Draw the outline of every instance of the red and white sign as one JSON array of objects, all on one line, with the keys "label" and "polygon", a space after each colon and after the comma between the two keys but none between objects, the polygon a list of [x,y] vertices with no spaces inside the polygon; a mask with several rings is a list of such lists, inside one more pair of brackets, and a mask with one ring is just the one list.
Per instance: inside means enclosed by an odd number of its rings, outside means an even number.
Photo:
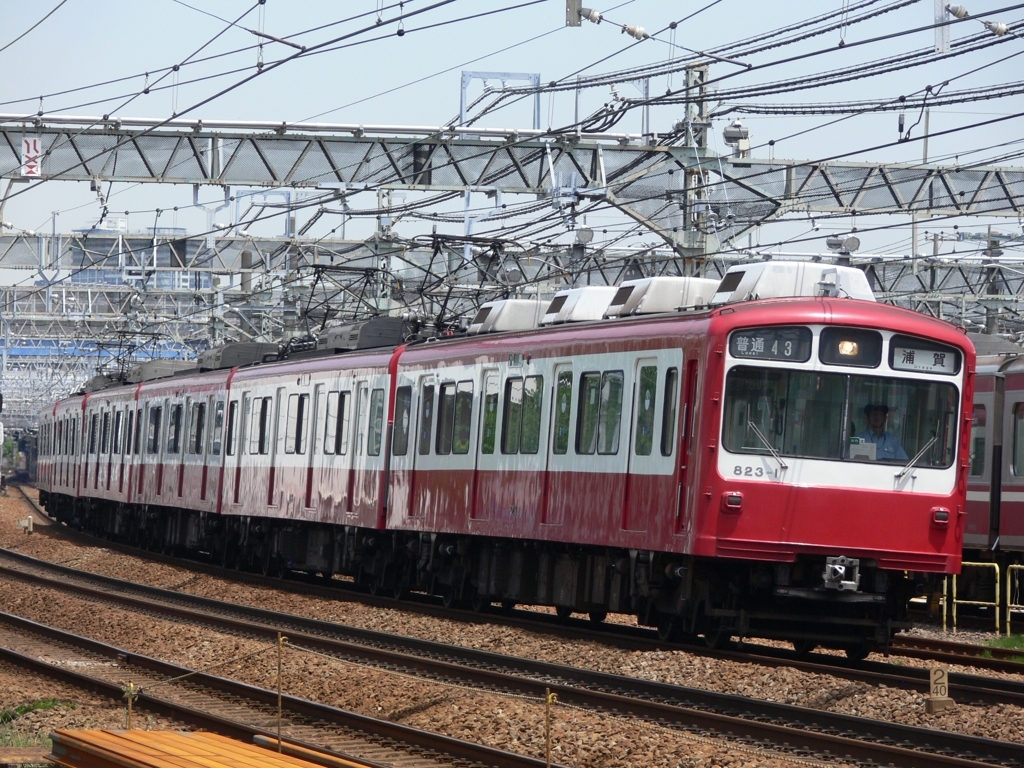
[{"label": "red and white sign", "polygon": [[41,171],[43,153],[42,144],[42,138],[37,136],[33,137],[25,136],[22,140],[21,173],[22,177],[35,178],[42,177],[42,169]]}]

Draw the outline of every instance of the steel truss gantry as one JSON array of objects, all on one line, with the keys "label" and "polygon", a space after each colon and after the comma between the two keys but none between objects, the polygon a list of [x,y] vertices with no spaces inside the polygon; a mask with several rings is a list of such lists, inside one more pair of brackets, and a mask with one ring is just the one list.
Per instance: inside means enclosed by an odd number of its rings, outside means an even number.
[{"label": "steel truss gantry", "polygon": [[658,144],[658,135],[553,133],[537,130],[515,130],[171,120],[59,116],[42,118],[0,114],[0,177],[22,178],[22,139],[38,137],[42,152],[40,178],[50,179],[261,187],[459,191],[475,188],[530,195],[574,195],[607,201],[650,228],[679,250],[696,247],[693,230],[694,204],[716,212],[719,240],[792,209],[833,213],[1016,216],[1024,210],[1024,169],[1014,167],[765,160],[720,156],[703,146],[677,146],[679,136],[668,136]]},{"label": "steel truss gantry", "polygon": [[[1024,207],[1024,168],[766,160],[717,155],[705,147],[682,144],[680,136],[555,133],[536,130],[174,121],[0,115],[0,177],[22,180],[22,139],[37,136],[43,149],[40,178],[53,179],[330,190],[340,197],[368,190],[484,192],[545,198],[560,206],[612,206],[658,235],[660,246],[602,251],[582,244],[542,248],[443,235],[403,240],[384,227],[366,241],[327,240],[291,234],[283,238],[209,235],[202,237],[92,233],[0,236],[0,267],[24,271],[22,285],[0,288],[4,402],[29,421],[42,401],[81,382],[101,364],[118,368],[138,356],[179,355],[223,340],[304,338],[335,321],[382,313],[409,313],[441,331],[472,314],[482,302],[501,296],[548,296],[565,285],[608,284],[651,274],[721,274],[734,257],[714,251],[746,229],[791,212],[1018,217]],[[972,325],[1016,332],[1024,285],[1024,262],[995,254],[991,244],[976,259],[956,260],[904,258],[851,259],[868,272],[880,299]],[[31,384],[32,377],[49,382],[43,390]]]}]

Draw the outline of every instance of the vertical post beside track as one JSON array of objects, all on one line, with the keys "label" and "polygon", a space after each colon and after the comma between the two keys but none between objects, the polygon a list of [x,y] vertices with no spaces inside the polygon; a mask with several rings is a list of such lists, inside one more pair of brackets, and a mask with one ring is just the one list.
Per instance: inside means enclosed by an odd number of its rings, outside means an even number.
[{"label": "vertical post beside track", "polygon": [[972,605],[993,607],[996,633],[1000,632],[999,608],[1000,604],[1000,572],[999,565],[995,563],[985,563],[963,562],[961,573],[968,568],[989,568],[994,569],[995,581],[995,592],[994,601],[960,600],[957,595],[957,574],[953,575],[953,588],[952,607],[953,627],[954,635],[957,630],[957,605]]}]

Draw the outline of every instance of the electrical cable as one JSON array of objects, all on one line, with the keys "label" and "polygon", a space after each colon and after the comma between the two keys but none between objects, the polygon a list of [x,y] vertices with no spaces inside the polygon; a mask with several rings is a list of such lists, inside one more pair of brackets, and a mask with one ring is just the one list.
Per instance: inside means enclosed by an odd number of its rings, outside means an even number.
[{"label": "electrical cable", "polygon": [[0,53],[6,50],[22,39],[34,30],[44,22],[65,4],[68,0],[60,0],[60,2],[50,11],[37,22],[20,35],[1,47],[0,48]]}]

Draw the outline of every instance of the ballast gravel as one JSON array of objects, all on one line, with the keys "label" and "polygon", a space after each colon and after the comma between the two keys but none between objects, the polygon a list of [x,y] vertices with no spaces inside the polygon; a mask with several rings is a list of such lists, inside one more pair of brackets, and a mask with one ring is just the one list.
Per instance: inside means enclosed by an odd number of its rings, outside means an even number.
[{"label": "ballast gravel", "polygon": [[[345,597],[329,600],[226,580],[76,542],[59,530],[40,525],[30,537],[15,525],[31,508],[13,494],[0,500],[0,546],[87,571],[222,600],[440,642],[778,702],[1009,741],[1024,741],[1024,708],[963,703],[935,715],[925,714],[923,695],[911,690],[853,682],[827,675],[705,657],[682,650],[634,651],[619,649],[597,641],[571,640],[502,625],[498,616],[493,623],[465,623],[398,609],[372,607]],[[360,711],[530,754],[539,754],[538,705],[476,692],[441,687],[314,657],[290,661],[288,691]],[[713,766],[774,764],[770,758],[679,740],[670,757],[663,747],[674,738],[662,731],[647,733],[634,722],[557,708],[558,760],[571,765],[627,766],[636,764]],[[36,603],[23,588],[20,599],[4,588],[0,608],[22,615],[42,610],[37,619],[136,650],[194,666],[229,656],[248,643],[189,626],[167,630],[167,623],[136,615],[123,616],[126,627],[112,625],[106,610],[85,609],[69,597]],[[267,686],[266,676],[255,669],[231,674]],[[950,670],[1020,679],[1013,675],[983,672],[965,665]],[[924,667],[926,662],[893,656],[890,662]]]}]

